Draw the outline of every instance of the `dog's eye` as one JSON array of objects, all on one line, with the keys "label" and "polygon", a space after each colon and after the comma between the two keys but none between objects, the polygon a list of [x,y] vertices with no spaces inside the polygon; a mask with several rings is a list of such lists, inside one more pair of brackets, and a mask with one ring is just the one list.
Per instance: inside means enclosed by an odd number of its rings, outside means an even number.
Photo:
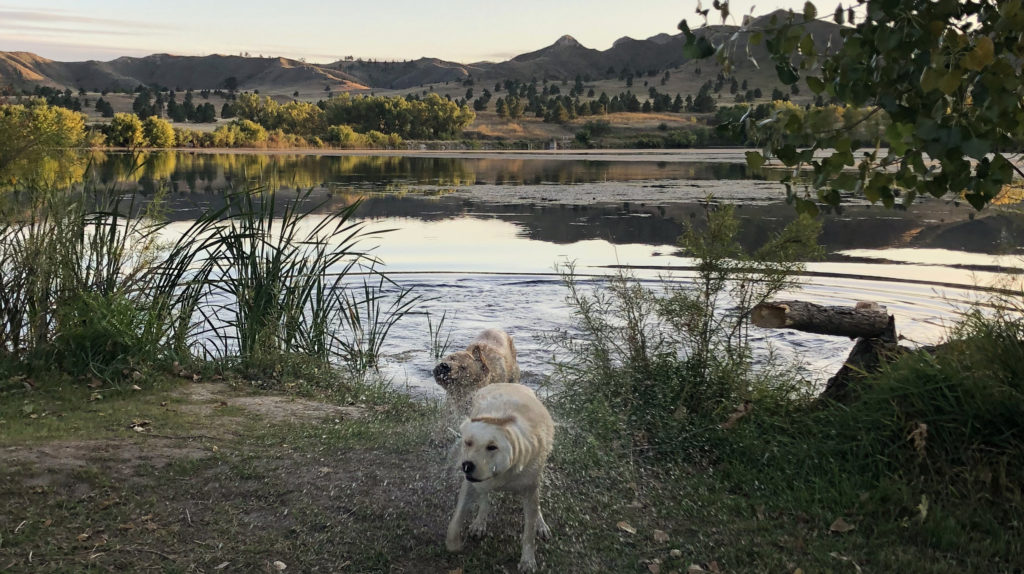
[{"label": "dog's eye", "polygon": [[465,445],[468,447],[472,447],[473,445],[472,441],[465,441]]},{"label": "dog's eye", "polygon": [[489,451],[494,451],[498,449],[498,448],[496,445],[492,444],[490,445],[489,445],[485,448]]}]

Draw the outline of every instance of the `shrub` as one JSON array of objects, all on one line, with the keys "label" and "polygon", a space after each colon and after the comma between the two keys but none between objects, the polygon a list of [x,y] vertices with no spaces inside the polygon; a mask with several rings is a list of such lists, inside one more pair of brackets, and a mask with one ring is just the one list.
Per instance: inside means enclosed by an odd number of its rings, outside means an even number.
[{"label": "shrub", "polygon": [[772,383],[760,375],[771,368],[754,369],[747,328],[750,308],[794,284],[793,274],[802,268],[802,262],[821,252],[815,243],[821,224],[801,217],[754,254],[747,254],[737,245],[738,223],[730,206],[709,207],[704,228],[690,227],[679,243],[695,260],[695,276],[691,282],[663,282],[656,288],[623,272],[589,290],[576,278],[570,265],[563,274],[574,319],[573,330],[561,333],[553,343],[561,354],[552,377],[554,398],[557,406],[603,439],[620,441],[633,449],[666,449],[678,442],[680,435],[724,420],[725,413],[764,389],[783,394],[791,392],[783,380]]}]

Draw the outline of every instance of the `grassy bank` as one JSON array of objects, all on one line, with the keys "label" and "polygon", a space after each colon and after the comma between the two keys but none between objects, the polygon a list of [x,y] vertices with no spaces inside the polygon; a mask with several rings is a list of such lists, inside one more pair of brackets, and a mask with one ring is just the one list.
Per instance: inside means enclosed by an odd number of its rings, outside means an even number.
[{"label": "grassy bank", "polygon": [[[508,496],[499,499],[488,539],[468,543],[465,555],[448,555],[441,544],[458,486],[446,445],[433,440],[441,417],[436,406],[413,403],[397,395],[377,394],[371,401],[337,405],[337,397],[267,394],[242,381],[192,381],[177,377],[146,381],[144,392],[68,385],[30,393],[21,385],[5,384],[0,415],[5,463],[0,473],[0,569],[13,572],[160,571],[274,571],[278,561],[299,572],[439,572],[513,569],[518,558],[519,504]],[[655,463],[619,445],[604,442],[559,413],[559,426],[542,502],[555,538],[539,547],[543,572],[687,572],[693,565],[719,572],[888,572],[1011,572],[1020,559],[1019,507],[999,510],[996,498],[964,504],[962,492],[941,494],[924,482],[860,473],[855,463],[821,455],[826,439],[799,449],[786,442],[804,435],[763,428],[779,420],[765,415],[729,431],[718,429],[680,443],[678,452]],[[929,493],[923,510],[921,492]]]}]

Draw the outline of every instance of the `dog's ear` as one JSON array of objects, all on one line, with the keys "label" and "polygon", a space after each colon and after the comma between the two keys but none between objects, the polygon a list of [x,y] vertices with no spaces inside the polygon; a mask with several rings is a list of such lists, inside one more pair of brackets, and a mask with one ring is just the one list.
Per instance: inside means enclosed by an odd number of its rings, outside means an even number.
[{"label": "dog's ear", "polygon": [[490,372],[491,368],[485,356],[481,345],[475,343],[471,348],[471,353],[474,359],[481,364],[482,370],[485,376]]}]

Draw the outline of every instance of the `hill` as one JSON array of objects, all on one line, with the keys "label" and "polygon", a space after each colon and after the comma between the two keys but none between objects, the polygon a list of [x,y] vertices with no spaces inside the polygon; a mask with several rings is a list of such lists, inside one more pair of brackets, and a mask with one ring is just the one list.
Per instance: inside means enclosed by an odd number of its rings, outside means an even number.
[{"label": "hill", "polygon": [[[156,54],[140,58],[124,57],[110,61],[57,62],[26,52],[0,52],[0,85],[21,89],[43,86],[94,91],[132,89],[139,85],[157,85],[175,89],[218,89],[236,85],[238,89],[275,93],[334,91],[397,90],[468,80],[499,81],[507,79],[570,80],[578,76],[598,80],[629,74],[637,76],[682,68],[688,64],[682,53],[684,40],[681,34],[671,35],[662,33],[647,39],[620,38],[607,50],[588,49],[570,36],[564,36],[549,46],[498,63],[486,62],[463,64],[427,57],[400,62],[347,59],[327,64],[312,64],[292,59],[214,55],[193,57]],[[693,31],[717,44],[733,42],[740,50],[744,47],[750,30],[768,27],[771,14],[754,20],[744,31],[736,26],[706,26]],[[839,27],[825,22],[813,22],[807,25],[820,48],[840,43]],[[738,77],[759,75],[757,65],[739,57],[735,71]],[[755,61],[767,63],[767,55],[760,46],[750,54]],[[710,61],[701,63],[712,69],[716,66]]]}]

